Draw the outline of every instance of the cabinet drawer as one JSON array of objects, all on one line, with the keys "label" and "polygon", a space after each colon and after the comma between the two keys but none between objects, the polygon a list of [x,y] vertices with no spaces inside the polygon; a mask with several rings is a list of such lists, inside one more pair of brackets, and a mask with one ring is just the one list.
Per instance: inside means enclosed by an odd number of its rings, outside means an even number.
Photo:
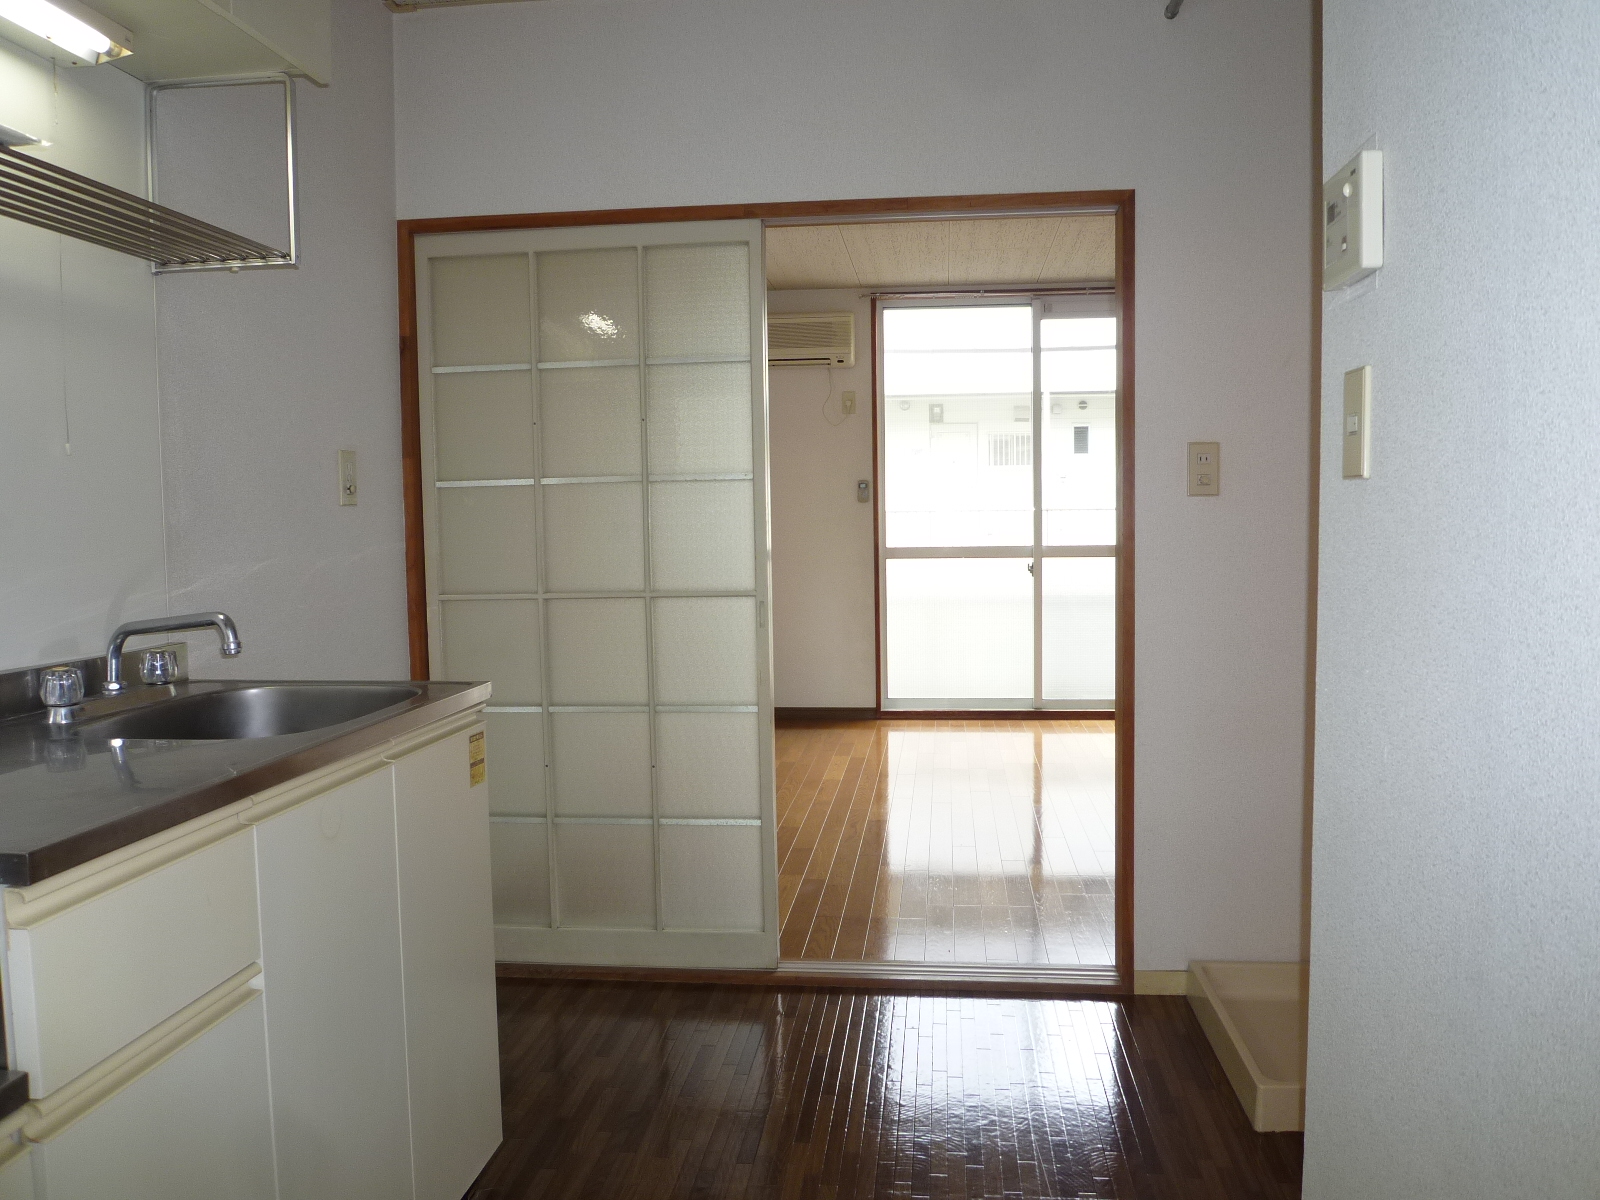
[{"label": "cabinet drawer", "polygon": [[51,1092],[260,958],[255,856],[250,830],[243,831],[25,929],[9,930],[10,998],[19,1069],[28,1071],[34,1097]]},{"label": "cabinet drawer", "polygon": [[0,1169],[0,1200],[35,1200],[35,1195],[32,1165],[31,1148],[25,1150]]},{"label": "cabinet drawer", "polygon": [[273,1200],[275,1192],[267,1061],[262,1001],[258,996],[123,1089],[110,1096],[79,1119],[33,1148],[45,1185],[40,1195],[56,1200]]}]

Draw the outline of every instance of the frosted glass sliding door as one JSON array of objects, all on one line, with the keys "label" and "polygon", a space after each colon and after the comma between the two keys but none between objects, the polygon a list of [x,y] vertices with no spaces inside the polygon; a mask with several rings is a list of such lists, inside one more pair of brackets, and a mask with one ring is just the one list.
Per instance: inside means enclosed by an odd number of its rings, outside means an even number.
[{"label": "frosted glass sliding door", "polygon": [[884,707],[910,709],[1022,708],[1111,709],[1115,703],[1115,604],[1118,550],[1117,319],[1112,296],[1074,295],[963,301],[906,299],[885,303],[880,312],[880,544]]},{"label": "frosted glass sliding door", "polygon": [[431,673],[437,678],[492,680],[488,746],[498,953],[501,960],[711,967],[776,965],[777,947],[770,664],[763,266],[758,222],[718,222],[441,235],[418,238],[417,270]]}]

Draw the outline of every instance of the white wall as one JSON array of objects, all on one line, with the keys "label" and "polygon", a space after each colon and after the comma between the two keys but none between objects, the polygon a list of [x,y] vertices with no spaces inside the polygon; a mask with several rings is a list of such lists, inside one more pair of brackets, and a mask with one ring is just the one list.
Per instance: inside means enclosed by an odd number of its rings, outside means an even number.
[{"label": "white wall", "polygon": [[[771,200],[1112,188],[1137,189],[1138,729],[1136,756],[1137,966],[1180,969],[1192,958],[1297,958],[1304,695],[1309,339],[1306,179],[1310,176],[1309,0],[1194,0],[1176,21],[1163,20],[1160,5],[1071,0],[673,0],[557,0],[553,3],[469,6],[395,17],[397,193],[401,217]],[[1220,439],[1227,468],[1220,499],[1185,497],[1185,442]]]},{"label": "white wall", "polygon": [[[1519,1195],[1589,1200],[1600,1187],[1600,990],[1600,815],[1595,782],[1600,770],[1600,501],[1593,470],[1600,438],[1600,245],[1595,64],[1600,61],[1600,12],[1586,0],[1515,6],[1484,0],[1397,5],[1382,0],[1325,0],[1325,175],[1373,139],[1385,154],[1386,262],[1373,289],[1328,301],[1324,318],[1320,600],[1310,1039],[1305,1196],[1433,1199]],[[1373,478],[1342,481],[1339,458],[1342,372],[1373,365]]]},{"label": "white wall", "polygon": [[[870,708],[876,705],[873,505],[856,500],[856,481],[872,478],[871,303],[852,290],[792,290],[768,292],[768,312],[855,312],[857,357],[853,368],[794,367],[769,370],[774,672],[776,704],[780,707]],[[840,409],[842,391],[856,392],[856,413],[846,416]]]},{"label": "white wall", "polygon": [[[394,240],[390,18],[374,0],[334,0],[334,81],[327,90],[299,82],[301,265],[297,270],[163,275],[157,288],[173,610],[223,609],[238,619],[246,653],[232,661],[217,657],[215,638],[192,638],[194,674],[237,677],[378,678],[408,676],[400,467],[397,307]],[[357,450],[360,500],[356,507],[337,506],[336,451]]]},{"label": "white wall", "polygon": [[[167,602],[152,278],[146,263],[0,216],[0,512],[0,670],[103,653],[108,632],[122,621],[162,613]],[[141,195],[144,189],[143,93],[141,84],[111,67],[52,72],[52,63],[0,40],[0,122],[52,141],[52,147],[26,152]]]}]

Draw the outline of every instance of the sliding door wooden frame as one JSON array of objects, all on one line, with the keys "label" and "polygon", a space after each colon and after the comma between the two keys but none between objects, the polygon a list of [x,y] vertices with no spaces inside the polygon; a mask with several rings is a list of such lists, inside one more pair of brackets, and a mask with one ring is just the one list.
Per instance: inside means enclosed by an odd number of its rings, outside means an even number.
[{"label": "sliding door wooden frame", "polygon": [[[1134,427],[1135,363],[1134,194],[1132,190],[880,198],[509,214],[401,220],[397,224],[403,483],[408,629],[412,678],[429,678],[417,324],[416,236],[436,233],[742,219],[788,224],[994,216],[1101,210],[1114,214],[1116,291],[1120,312],[1117,413],[1119,448],[1117,475],[1118,508],[1115,801],[1116,862],[1115,903],[1117,984],[1072,986],[1074,992],[1132,994],[1134,987],[1134,849],[1133,845],[1134,677]],[[1005,710],[994,710],[979,719],[1010,719]],[[879,486],[874,444],[874,511]],[[898,720],[915,714],[890,711],[881,714]],[[878,385],[874,378],[873,405],[876,409]]]}]

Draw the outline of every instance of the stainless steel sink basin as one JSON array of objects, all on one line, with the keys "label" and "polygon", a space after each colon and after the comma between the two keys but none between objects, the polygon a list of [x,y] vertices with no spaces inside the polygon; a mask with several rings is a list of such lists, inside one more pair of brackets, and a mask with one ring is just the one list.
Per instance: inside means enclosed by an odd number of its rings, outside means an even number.
[{"label": "stainless steel sink basin", "polygon": [[413,686],[373,684],[273,685],[250,686],[177,697],[83,724],[84,737],[171,740],[213,740],[263,738],[314,731],[364,717],[405,702],[421,694]]}]

